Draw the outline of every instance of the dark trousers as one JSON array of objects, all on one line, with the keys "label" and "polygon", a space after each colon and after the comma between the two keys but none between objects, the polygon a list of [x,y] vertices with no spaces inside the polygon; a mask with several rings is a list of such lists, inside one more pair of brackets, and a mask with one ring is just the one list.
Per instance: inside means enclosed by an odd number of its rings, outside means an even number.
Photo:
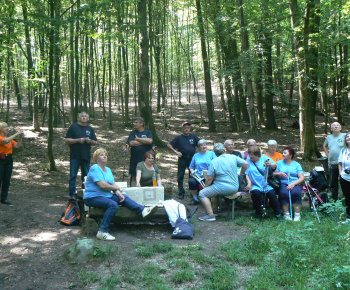
[{"label": "dark trousers", "polygon": [[330,182],[330,186],[332,194],[332,197],[335,201],[338,200],[338,193],[339,187],[338,183],[339,177],[339,170],[338,166],[334,167],[330,166],[329,168]]},{"label": "dark trousers", "polygon": [[340,184],[342,189],[343,195],[345,198],[345,202],[347,218],[350,218],[350,182],[346,180],[341,177],[340,178]]},{"label": "dark trousers", "polygon": [[81,172],[82,188],[84,188],[83,182],[85,177],[88,173],[90,166],[90,162],[89,160],[77,159],[71,159],[70,162],[70,167],[69,186],[69,193],[70,197],[72,197],[76,191],[76,180],[79,169],[80,168],[81,168]]},{"label": "dark trousers", "polygon": [[188,157],[180,157],[178,160],[178,168],[177,177],[178,185],[179,195],[185,195],[185,192],[183,184],[184,177],[186,169],[190,170],[189,169],[189,166],[191,162],[192,158],[193,157],[186,156]]},{"label": "dark trousers", "polygon": [[[296,185],[290,192],[292,204],[296,204],[294,203],[301,204],[302,202],[301,198],[302,196],[302,186],[298,185]],[[290,203],[289,198],[289,192],[287,189],[287,185],[285,184],[281,184],[279,193],[279,197],[280,205],[282,206]]]},{"label": "dark trousers", "polygon": [[140,205],[130,198],[124,194],[125,200],[121,203],[118,196],[114,195],[110,198],[101,196],[84,199],[84,203],[88,206],[96,207],[106,209],[103,219],[100,225],[99,230],[106,232],[108,232],[109,227],[112,219],[118,210],[119,204],[124,206],[134,211],[139,215],[141,215],[144,208],[144,206]]},{"label": "dark trousers", "polygon": [[10,186],[10,181],[12,173],[13,167],[13,162],[12,155],[9,155],[4,158],[6,159],[0,159],[0,175],[1,195],[1,201],[3,201],[7,200],[9,188]]},{"label": "dark trousers", "polygon": [[[275,191],[272,189],[266,193],[266,197],[265,204],[269,199],[269,204],[270,206],[273,210],[275,215],[279,215],[281,212],[278,200]],[[255,190],[251,191],[251,196],[253,203],[253,208],[255,209],[256,213],[257,214],[261,214],[263,201],[262,196],[263,198],[263,192],[258,190]]]}]

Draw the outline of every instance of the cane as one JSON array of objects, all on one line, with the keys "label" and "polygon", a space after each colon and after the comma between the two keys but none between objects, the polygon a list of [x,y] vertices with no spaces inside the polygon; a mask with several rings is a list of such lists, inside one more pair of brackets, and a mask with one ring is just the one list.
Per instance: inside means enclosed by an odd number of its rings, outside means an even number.
[{"label": "cane", "polygon": [[262,205],[261,203],[262,211],[262,216],[266,216],[266,200],[267,186],[268,170],[269,169],[268,166],[265,166],[264,183],[262,198]]},{"label": "cane", "polygon": [[[127,151],[125,151],[124,163],[123,170],[123,174],[122,181],[124,181],[125,173],[126,160],[127,156]],[[127,146],[128,145],[125,145],[125,149]]]},{"label": "cane", "polygon": [[[289,195],[290,209],[290,213],[292,219],[293,217],[292,202],[291,199],[291,192],[292,191],[288,190]],[[288,169],[288,186],[290,182],[290,173]]]},{"label": "cane", "polygon": [[308,193],[312,206],[313,210],[315,213],[319,223],[321,223],[319,217],[315,204],[310,192],[310,187],[309,182],[305,181],[305,185],[307,189]]}]

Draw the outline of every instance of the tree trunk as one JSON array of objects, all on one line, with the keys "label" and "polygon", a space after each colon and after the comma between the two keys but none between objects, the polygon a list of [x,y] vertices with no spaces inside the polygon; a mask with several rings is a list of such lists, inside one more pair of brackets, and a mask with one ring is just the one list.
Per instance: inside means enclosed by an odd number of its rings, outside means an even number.
[{"label": "tree trunk", "polygon": [[206,48],[204,28],[204,24],[202,15],[201,2],[200,0],[196,0],[197,14],[198,23],[200,34],[201,44],[202,56],[203,60],[204,74],[205,90],[206,96],[207,108],[209,123],[209,130],[210,132],[214,132],[216,131],[215,126],[215,116],[213,100],[211,85],[210,67],[209,66],[208,57]]},{"label": "tree trunk", "polygon": [[317,86],[317,49],[314,44],[310,41],[310,34],[314,34],[318,32],[318,27],[317,12],[315,6],[317,0],[310,0],[306,5],[304,25],[303,29],[300,28],[302,27],[301,20],[301,12],[298,6],[297,0],[290,0],[291,25],[294,32],[294,42],[296,50],[295,54],[296,58],[299,81],[299,92],[300,96],[299,107],[300,136],[301,142],[301,149],[304,153],[303,160],[311,160],[314,155],[319,157],[321,155],[317,149],[315,135],[315,110],[317,95],[317,90],[315,89]]},{"label": "tree trunk", "polygon": [[146,123],[153,134],[153,139],[156,145],[160,147],[165,147],[166,145],[158,136],[156,130],[153,120],[152,111],[149,100],[149,80],[150,76],[149,71],[149,57],[148,53],[149,49],[149,42],[147,28],[147,0],[140,0],[137,5],[138,11],[138,18],[140,46],[140,59],[139,82],[139,90],[138,103],[141,116],[144,118]]}]

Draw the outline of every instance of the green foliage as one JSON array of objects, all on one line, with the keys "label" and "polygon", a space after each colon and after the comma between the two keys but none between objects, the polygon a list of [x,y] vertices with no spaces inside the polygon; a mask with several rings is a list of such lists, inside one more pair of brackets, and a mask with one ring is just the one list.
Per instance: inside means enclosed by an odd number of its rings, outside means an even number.
[{"label": "green foliage", "polygon": [[182,269],[175,272],[172,278],[172,281],[176,284],[178,284],[191,281],[194,279],[194,275],[195,276],[193,271],[184,269]]},{"label": "green foliage", "polygon": [[220,263],[211,271],[210,271],[203,273],[203,277],[205,282],[204,285],[204,289],[221,289],[223,290],[228,289],[236,289],[238,288],[237,279],[236,269],[231,264],[225,263]]},{"label": "green foliage", "polygon": [[92,271],[81,270],[78,274],[77,274],[80,281],[84,286],[93,283],[95,283],[101,279],[97,273]]},{"label": "green foliage", "polygon": [[137,255],[141,256],[142,257],[150,257],[158,253],[165,253],[170,252],[173,248],[173,244],[169,243],[156,243],[148,247],[144,244],[136,244],[135,247],[137,248],[136,251]]}]

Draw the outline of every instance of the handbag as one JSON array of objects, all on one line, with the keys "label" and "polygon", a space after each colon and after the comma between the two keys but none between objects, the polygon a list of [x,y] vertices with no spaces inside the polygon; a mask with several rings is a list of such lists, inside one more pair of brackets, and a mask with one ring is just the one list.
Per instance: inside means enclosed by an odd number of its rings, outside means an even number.
[{"label": "handbag", "polygon": [[[178,207],[179,217],[177,218],[173,232],[171,236],[172,239],[188,239],[192,240],[193,239],[194,231],[194,225],[190,223],[191,220],[195,212],[196,212],[198,208],[197,206],[193,212],[190,211],[186,205],[182,204],[179,204]],[[180,216],[179,207],[183,205],[189,213],[186,219],[181,218]]]},{"label": "handbag", "polygon": [[238,192],[243,192],[245,191],[245,187],[248,185],[247,181],[246,176],[245,174],[242,174],[238,175],[238,181],[239,185]]},{"label": "handbag", "polygon": [[[281,183],[279,178],[275,176],[274,176],[272,172],[269,172],[267,179],[267,183],[274,189],[276,193],[280,191],[279,190]],[[263,176],[264,176],[255,163],[253,161],[253,163],[256,167],[259,173]]]}]

